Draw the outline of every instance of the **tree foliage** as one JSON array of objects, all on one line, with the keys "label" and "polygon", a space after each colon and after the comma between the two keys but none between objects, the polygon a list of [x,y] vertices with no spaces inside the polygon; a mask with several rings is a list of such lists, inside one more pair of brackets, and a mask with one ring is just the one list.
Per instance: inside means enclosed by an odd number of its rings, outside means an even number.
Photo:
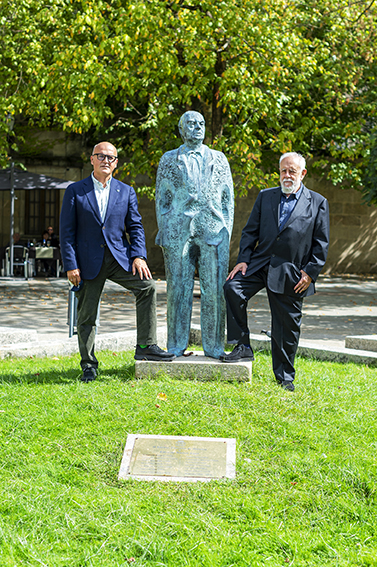
[{"label": "tree foliage", "polygon": [[[335,183],[361,188],[365,169],[370,163],[376,126],[376,7],[374,1],[324,0],[113,0],[54,0],[50,5],[32,0],[2,0],[1,32],[3,49],[0,56],[2,131],[1,151],[4,155],[17,140],[18,125],[33,124],[41,128],[58,127],[69,133],[90,133],[112,140],[128,159],[123,172],[133,178],[139,173],[148,174],[153,180],[161,154],[180,143],[177,127],[179,115],[191,108],[201,111],[206,117],[208,144],[227,153],[240,193],[252,185],[262,188],[275,181],[278,154],[293,149],[314,160],[315,166],[325,171]],[[7,136],[8,114],[16,117],[15,133]]]}]

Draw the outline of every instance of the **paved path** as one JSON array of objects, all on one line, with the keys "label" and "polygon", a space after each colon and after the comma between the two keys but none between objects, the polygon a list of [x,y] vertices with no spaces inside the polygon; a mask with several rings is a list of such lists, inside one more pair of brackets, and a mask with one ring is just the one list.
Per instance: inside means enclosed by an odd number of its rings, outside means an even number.
[{"label": "paved path", "polygon": [[[317,348],[328,347],[343,347],[347,335],[371,335],[377,333],[377,280],[354,277],[331,277],[321,276],[317,284],[317,294],[305,300],[300,344],[311,344]],[[68,338],[67,310],[68,300],[68,282],[63,278],[36,278],[26,281],[20,278],[0,278],[0,327],[9,327],[23,329],[33,329],[37,331],[39,341],[61,341]],[[135,330],[135,316],[134,299],[132,295],[116,284],[108,281],[102,294],[99,335]],[[249,302],[249,324],[251,333],[258,335],[262,329],[270,329],[270,315],[266,293],[262,291]],[[157,316],[159,326],[166,326],[166,283],[162,280],[157,280],[158,300]],[[200,325],[200,295],[199,284],[195,284],[192,324]]]}]

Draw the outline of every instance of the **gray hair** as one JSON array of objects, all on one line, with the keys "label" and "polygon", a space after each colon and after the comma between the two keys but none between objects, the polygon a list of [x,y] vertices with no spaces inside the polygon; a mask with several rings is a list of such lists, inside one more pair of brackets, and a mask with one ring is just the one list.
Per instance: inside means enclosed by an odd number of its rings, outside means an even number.
[{"label": "gray hair", "polygon": [[300,154],[296,152],[289,152],[282,154],[279,160],[279,167],[283,159],[284,159],[287,157],[293,157],[297,159],[302,170],[305,169],[306,169],[306,161],[304,157]]}]

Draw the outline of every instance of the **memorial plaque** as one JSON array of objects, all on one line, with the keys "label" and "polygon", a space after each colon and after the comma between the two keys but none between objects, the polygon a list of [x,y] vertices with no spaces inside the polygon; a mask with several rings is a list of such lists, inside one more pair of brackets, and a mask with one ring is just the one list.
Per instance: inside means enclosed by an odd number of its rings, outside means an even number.
[{"label": "memorial plaque", "polygon": [[182,481],[206,481],[214,479],[235,478],[236,440],[229,438],[210,438],[183,436],[137,435],[129,434],[127,439],[118,479],[133,478],[143,480]]}]

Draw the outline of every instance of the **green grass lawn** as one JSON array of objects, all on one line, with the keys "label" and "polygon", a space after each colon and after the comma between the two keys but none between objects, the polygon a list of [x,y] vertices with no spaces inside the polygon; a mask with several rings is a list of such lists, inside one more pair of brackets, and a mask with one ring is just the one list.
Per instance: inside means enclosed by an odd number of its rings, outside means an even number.
[{"label": "green grass lawn", "polygon": [[[169,378],[135,381],[132,353],[99,353],[101,371],[97,381],[86,385],[79,381],[78,358],[10,360],[0,362],[0,566],[137,566],[202,567],[261,566],[377,566],[377,498],[376,494],[377,426],[377,370],[352,364],[346,365],[297,359],[296,393],[285,392],[274,383],[269,354],[257,354],[251,384],[182,381]],[[212,481],[208,483],[162,483],[117,479],[127,433],[232,437],[237,439],[237,476],[235,481]],[[160,391],[167,395],[167,401],[156,399]]]}]

